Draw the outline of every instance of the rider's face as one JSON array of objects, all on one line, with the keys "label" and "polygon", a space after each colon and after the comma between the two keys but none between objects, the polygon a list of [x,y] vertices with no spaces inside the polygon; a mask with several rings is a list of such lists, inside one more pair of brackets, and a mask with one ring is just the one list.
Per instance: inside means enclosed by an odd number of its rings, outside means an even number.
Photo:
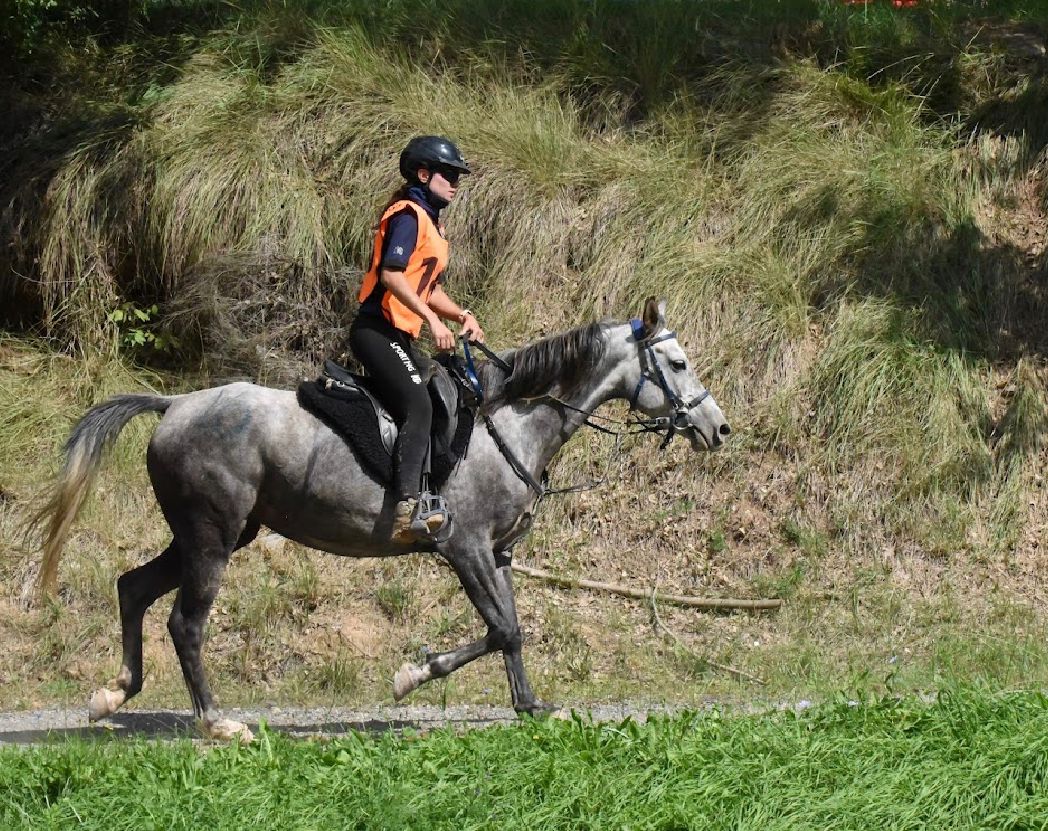
[{"label": "rider's face", "polygon": [[428,181],[430,191],[436,196],[448,202],[452,201],[457,192],[458,186],[458,177],[457,172],[448,171],[447,174],[439,168],[433,171],[421,167],[417,174],[420,181],[425,185]]}]

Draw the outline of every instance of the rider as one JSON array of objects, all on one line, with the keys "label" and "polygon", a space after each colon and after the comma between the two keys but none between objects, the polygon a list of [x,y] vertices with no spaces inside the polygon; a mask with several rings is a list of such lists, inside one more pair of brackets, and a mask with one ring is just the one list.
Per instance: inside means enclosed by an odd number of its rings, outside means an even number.
[{"label": "rider", "polygon": [[460,176],[471,172],[457,147],[447,138],[427,135],[413,138],[400,154],[399,169],[406,182],[396,191],[382,213],[376,232],[372,260],[359,293],[360,310],[350,329],[350,347],[374,382],[374,390],[400,427],[394,453],[394,490],[398,499],[391,537],[397,543],[415,542],[442,527],[447,518],[444,514],[431,515],[425,523],[415,522],[424,458],[429,446],[432,407],[413,343],[426,323],[439,350],[453,350],[456,336],[440,320],[457,321],[462,335],[481,342],[485,336],[472,312],[457,305],[443,289],[443,274],[448,258],[448,244],[439,214],[455,197]]}]

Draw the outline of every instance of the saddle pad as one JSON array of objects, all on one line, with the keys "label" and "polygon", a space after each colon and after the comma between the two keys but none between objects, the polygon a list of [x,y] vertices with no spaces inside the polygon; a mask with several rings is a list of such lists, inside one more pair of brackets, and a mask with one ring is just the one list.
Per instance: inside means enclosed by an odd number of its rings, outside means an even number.
[{"label": "saddle pad", "polygon": [[[376,481],[387,487],[392,483],[393,465],[391,456],[385,449],[380,438],[377,417],[369,400],[359,394],[343,392],[337,389],[325,390],[322,380],[303,381],[299,386],[297,395],[300,405],[318,418],[345,440],[354,452],[363,469]],[[457,428],[449,449],[444,447],[442,442],[432,442],[430,485],[433,492],[439,492],[460,458],[465,455],[473,429],[474,417],[472,412],[460,406]]]}]

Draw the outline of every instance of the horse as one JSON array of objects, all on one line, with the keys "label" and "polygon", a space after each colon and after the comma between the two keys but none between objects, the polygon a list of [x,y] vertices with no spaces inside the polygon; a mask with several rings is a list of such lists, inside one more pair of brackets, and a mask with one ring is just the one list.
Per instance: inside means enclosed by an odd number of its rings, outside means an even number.
[{"label": "horse", "polygon": [[639,320],[594,322],[504,353],[476,367],[485,397],[469,447],[441,490],[455,522],[447,541],[400,545],[389,540],[396,497],[362,469],[352,449],[324,423],[300,406],[294,392],[239,382],[179,395],[120,394],[88,410],[74,427],[64,448],[64,463],[38,519],[48,525],[37,586],[44,597],[54,590],[63,543],[100,465],[104,452],[131,418],[149,411],[163,414],[147,445],[146,464],[155,496],[172,534],[170,545],[156,557],[117,579],[123,655],[118,675],[92,694],[87,712],[92,721],[108,717],[141,691],[143,683],[143,617],[155,600],[177,588],[168,626],[200,731],[209,739],[251,741],[248,725],[223,717],[212,694],[201,656],[206,623],[232,553],[252,542],[263,525],[292,541],[344,557],[386,557],[418,552],[437,553],[449,563],[487,628],[484,637],[444,653],[430,653],[421,664],[405,663],[395,672],[393,693],[397,702],[419,686],[490,653],[502,652],[513,707],[518,714],[544,714],[556,708],[536,698],[525,671],[511,572],[512,548],[531,528],[535,506],[544,493],[541,477],[555,455],[601,403],[620,398],[649,417],[642,423],[687,437],[694,451],[717,450],[732,431],[714,399],[696,377],[674,333],[666,329],[664,303],[648,297]]}]

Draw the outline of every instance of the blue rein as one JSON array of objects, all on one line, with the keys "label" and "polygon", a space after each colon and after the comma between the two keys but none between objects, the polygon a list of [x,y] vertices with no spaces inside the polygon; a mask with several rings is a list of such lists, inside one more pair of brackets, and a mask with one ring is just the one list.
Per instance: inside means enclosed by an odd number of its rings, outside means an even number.
[{"label": "blue rein", "polygon": [[482,385],[477,374],[475,365],[470,348],[468,338],[461,338],[466,365],[466,375],[474,391],[477,395],[479,401],[483,401],[484,396]]},{"label": "blue rein", "polygon": [[[460,337],[466,363],[466,375],[479,400],[483,401],[483,390],[471,352],[469,339]],[[486,355],[485,356],[508,376],[513,372],[512,366],[484,344],[476,340],[473,345]]]}]

